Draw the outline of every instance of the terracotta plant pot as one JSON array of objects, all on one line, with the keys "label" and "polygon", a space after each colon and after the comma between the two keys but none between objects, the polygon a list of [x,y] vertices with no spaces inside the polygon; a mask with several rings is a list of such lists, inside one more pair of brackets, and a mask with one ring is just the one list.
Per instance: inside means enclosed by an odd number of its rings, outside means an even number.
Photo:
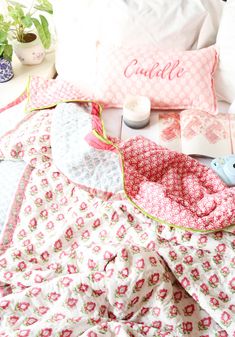
[{"label": "terracotta plant pot", "polygon": [[14,41],[13,47],[15,53],[23,65],[31,65],[40,64],[43,60],[45,56],[45,50],[39,38],[33,33],[26,33],[24,37],[25,42]]},{"label": "terracotta plant pot", "polygon": [[6,82],[8,81],[14,76],[11,62],[7,60],[2,57],[0,57],[0,83]]}]

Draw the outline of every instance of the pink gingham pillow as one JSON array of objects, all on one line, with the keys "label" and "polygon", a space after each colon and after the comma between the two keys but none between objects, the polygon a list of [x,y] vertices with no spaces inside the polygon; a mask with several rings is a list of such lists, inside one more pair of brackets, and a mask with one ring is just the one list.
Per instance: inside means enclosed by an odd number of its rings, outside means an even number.
[{"label": "pink gingham pillow", "polygon": [[95,98],[101,102],[106,106],[113,107],[121,107],[127,94],[148,96],[151,100],[152,108],[161,109],[187,109],[191,108],[208,111],[214,115],[217,111],[217,103],[214,88],[214,74],[217,63],[217,53],[214,47],[205,48],[200,50],[186,51],[160,51],[154,47],[116,48],[106,48],[100,45],[98,50],[97,65],[97,72]]}]

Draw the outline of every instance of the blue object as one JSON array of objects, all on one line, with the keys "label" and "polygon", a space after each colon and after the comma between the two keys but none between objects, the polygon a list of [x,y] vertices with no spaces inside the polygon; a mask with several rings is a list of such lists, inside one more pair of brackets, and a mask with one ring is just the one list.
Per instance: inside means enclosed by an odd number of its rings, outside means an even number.
[{"label": "blue object", "polygon": [[10,80],[13,76],[13,71],[11,62],[1,57],[0,58],[0,83],[2,83]]},{"label": "blue object", "polygon": [[212,159],[211,166],[211,167],[219,176],[228,186],[235,186],[235,155],[230,155],[228,156],[220,157],[213,160]]}]

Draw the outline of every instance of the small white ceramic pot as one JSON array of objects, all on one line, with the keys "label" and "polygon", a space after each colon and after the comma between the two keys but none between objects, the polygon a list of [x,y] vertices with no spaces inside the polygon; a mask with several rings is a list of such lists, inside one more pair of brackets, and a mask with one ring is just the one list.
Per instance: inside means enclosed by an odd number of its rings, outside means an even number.
[{"label": "small white ceramic pot", "polygon": [[35,34],[31,33],[27,34],[28,37],[29,35],[29,40],[33,40],[32,41],[23,43],[16,40],[13,45],[15,53],[23,65],[33,65],[40,64],[43,60],[45,57],[45,50],[40,40]]}]

